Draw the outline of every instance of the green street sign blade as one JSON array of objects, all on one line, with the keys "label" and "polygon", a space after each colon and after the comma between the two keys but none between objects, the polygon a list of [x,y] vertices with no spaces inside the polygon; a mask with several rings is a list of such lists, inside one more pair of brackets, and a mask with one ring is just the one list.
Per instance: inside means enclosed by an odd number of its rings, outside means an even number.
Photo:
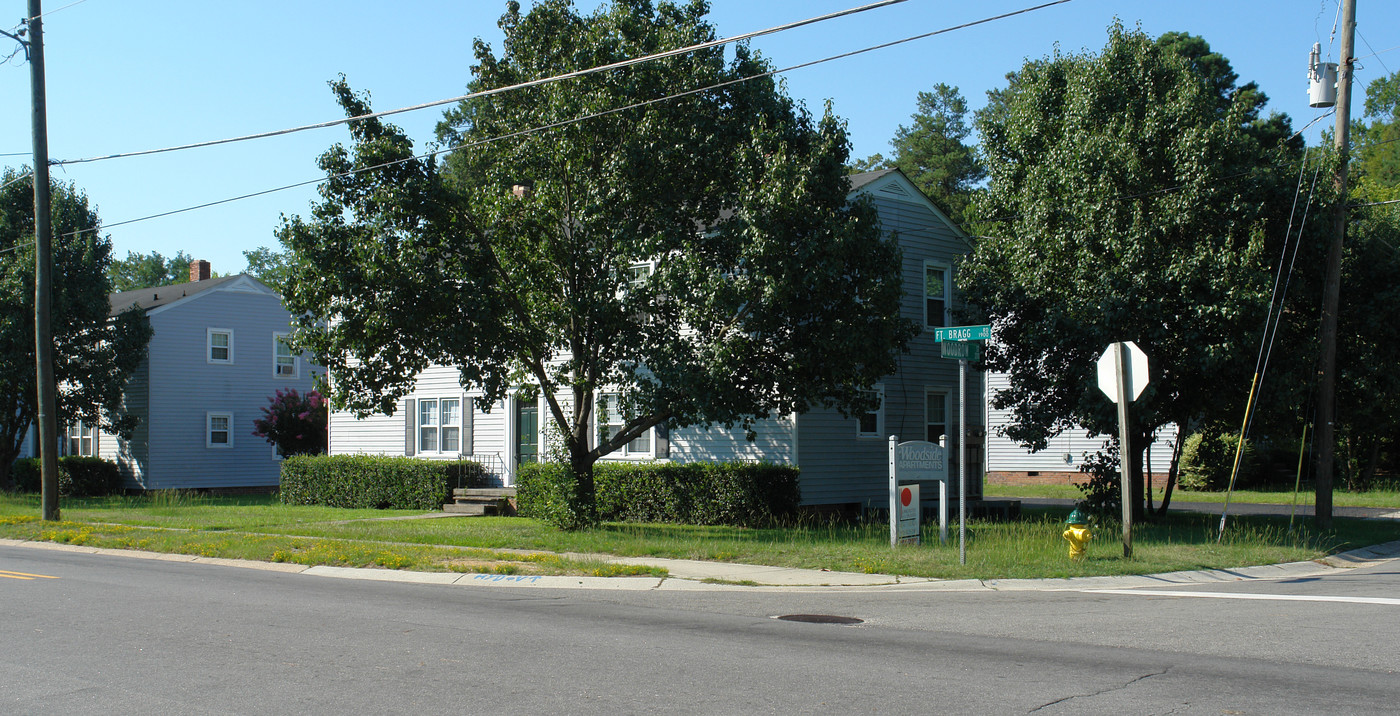
[{"label": "green street sign blade", "polygon": [[980,341],[990,339],[990,325],[977,325],[975,326],[941,327],[935,328],[935,338],[937,342],[952,341]]},{"label": "green street sign blade", "polygon": [[969,341],[945,341],[939,344],[942,350],[941,357],[951,359],[974,361],[978,360],[980,353],[980,343]]}]

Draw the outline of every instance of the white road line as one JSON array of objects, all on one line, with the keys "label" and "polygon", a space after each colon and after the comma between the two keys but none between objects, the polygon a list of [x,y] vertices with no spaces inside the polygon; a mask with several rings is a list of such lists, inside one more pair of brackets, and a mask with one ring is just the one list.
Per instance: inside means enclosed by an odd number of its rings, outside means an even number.
[{"label": "white road line", "polygon": [[1331,602],[1367,604],[1400,605],[1400,599],[1392,598],[1366,597],[1317,596],[1299,595],[1207,592],[1192,592],[1157,590],[1117,589],[1093,589],[1091,590],[1079,590],[1085,593],[1202,598],[1284,601]]}]

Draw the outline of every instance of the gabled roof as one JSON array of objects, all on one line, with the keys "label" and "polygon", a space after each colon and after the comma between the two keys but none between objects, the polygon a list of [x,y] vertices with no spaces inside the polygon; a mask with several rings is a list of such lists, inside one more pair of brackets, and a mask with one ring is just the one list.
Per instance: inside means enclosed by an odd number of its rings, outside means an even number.
[{"label": "gabled roof", "polygon": [[848,196],[853,196],[860,193],[923,205],[927,208],[951,230],[960,239],[971,248],[971,244],[965,231],[954,222],[898,168],[889,168],[849,175],[850,192]]},{"label": "gabled roof", "polygon": [[140,289],[110,294],[109,298],[110,308],[109,315],[114,316],[135,306],[139,306],[147,311],[172,305],[193,296],[221,287],[232,288],[261,293],[275,294],[272,290],[247,273],[192,282]]}]

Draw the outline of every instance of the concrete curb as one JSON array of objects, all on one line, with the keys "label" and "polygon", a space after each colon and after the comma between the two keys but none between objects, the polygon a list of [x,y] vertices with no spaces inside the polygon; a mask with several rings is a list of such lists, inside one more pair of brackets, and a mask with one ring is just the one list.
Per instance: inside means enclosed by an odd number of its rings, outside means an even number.
[{"label": "concrete curb", "polygon": [[645,591],[844,592],[1078,591],[1089,589],[1124,589],[1261,580],[1278,580],[1310,577],[1400,558],[1400,540],[1366,547],[1311,561],[1215,570],[1195,570],[1160,574],[1063,578],[1058,579],[942,580],[891,575],[836,572],[692,560],[616,558],[615,563],[663,567],[673,572],[670,577],[579,577],[412,571],[289,564],[7,539],[0,539],[0,546],[23,547],[108,556],[204,564],[345,579],[458,586]]}]

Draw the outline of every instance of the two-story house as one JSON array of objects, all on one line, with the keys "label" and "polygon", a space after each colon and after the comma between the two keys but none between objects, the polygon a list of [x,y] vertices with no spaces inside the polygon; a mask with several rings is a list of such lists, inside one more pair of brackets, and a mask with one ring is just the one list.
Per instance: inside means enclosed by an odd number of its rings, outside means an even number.
[{"label": "two-story house", "polygon": [[[662,460],[675,462],[757,460],[800,465],[802,501],[809,505],[853,505],[878,508],[887,505],[888,439],[937,441],[946,434],[951,455],[956,455],[958,400],[958,363],[942,358],[931,328],[949,325],[954,300],[953,275],[956,259],[970,250],[966,235],[900,172],[892,169],[852,175],[850,181],[851,197],[868,194],[878,209],[883,233],[902,247],[904,296],[901,312],[926,330],[913,339],[896,372],[870,388],[882,397],[879,410],[847,419],[832,409],[773,416],[755,423],[756,439],[749,441],[741,428],[654,428],[603,460]],[[455,366],[437,366],[423,372],[394,415],[374,415],[360,419],[347,412],[333,412],[330,419],[330,453],[405,455],[431,459],[471,459],[484,463],[502,485],[512,484],[517,466],[546,456],[549,433],[543,400],[508,398],[485,413],[473,404],[474,392],[463,390]],[[966,407],[969,432],[969,497],[981,496],[983,404],[981,374],[970,374]],[[937,496],[937,489],[925,489],[924,496]]]},{"label": "two-story house", "polygon": [[140,420],[130,440],[82,425],[68,427],[67,447],[69,453],[94,454],[117,463],[126,487],[143,489],[248,488],[276,487],[280,479],[280,458],[263,438],[255,437],[253,424],[276,391],[293,388],[302,393],[313,388],[313,367],[281,340],[291,331],[291,317],[275,291],[248,274],[211,278],[209,262],[193,261],[187,283],[115,293],[110,296],[112,316],[134,305],[144,308],[153,330],[145,359],[130,379],[124,395],[124,409]]}]

